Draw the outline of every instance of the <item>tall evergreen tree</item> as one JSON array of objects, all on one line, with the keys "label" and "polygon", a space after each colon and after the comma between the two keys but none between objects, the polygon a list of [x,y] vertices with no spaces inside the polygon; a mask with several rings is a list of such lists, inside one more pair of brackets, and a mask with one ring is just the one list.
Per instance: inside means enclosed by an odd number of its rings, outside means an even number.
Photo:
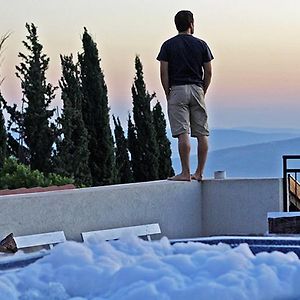
[{"label": "tall evergreen tree", "polygon": [[74,64],[72,55],[68,56],[62,56],[61,54],[62,76],[59,84],[62,92],[63,108],[62,116],[58,119],[61,126],[61,131],[63,138],[57,142],[57,156],[55,162],[55,170],[59,173],[65,176],[74,178],[77,184],[91,185],[91,175],[89,165],[88,134],[83,121],[82,114],[82,105],[83,95],[81,89],[79,77],[80,77],[78,66]]},{"label": "tall evergreen tree", "polygon": [[[8,32],[6,33],[0,37],[0,59],[3,53],[4,47],[4,45],[6,41],[10,36],[10,33]],[[4,79],[4,77],[3,79],[0,75],[0,85],[1,85]],[[1,67],[2,60],[0,60],[0,65]]]},{"label": "tall evergreen tree", "polygon": [[136,181],[137,175],[138,173],[139,175],[140,163],[140,159],[138,145],[137,140],[137,136],[136,129],[131,119],[131,115],[129,113],[128,124],[128,139],[127,137],[128,143],[128,148],[130,153],[131,159],[131,166],[133,174],[134,181]]},{"label": "tall evergreen tree", "polygon": [[133,116],[136,130],[137,144],[137,157],[132,159],[137,159],[139,163],[136,170],[134,168],[134,175],[135,181],[149,181],[158,179],[158,150],[157,145],[150,106],[150,101],[154,98],[155,94],[151,95],[146,90],[143,74],[143,69],[142,64],[138,56],[135,57],[135,64],[136,74],[132,88],[133,108]]},{"label": "tall evergreen tree", "polygon": [[[2,105],[3,107],[2,103],[5,103],[0,90],[0,167],[2,167],[6,156],[7,140],[7,136],[5,124],[5,120],[3,114]],[[0,59],[2,54],[4,44],[7,39],[8,39],[10,35],[11,34],[7,33],[0,37]],[[0,86],[4,79],[0,77]],[[1,60],[0,63],[1,65]]]},{"label": "tall evergreen tree", "polygon": [[[23,114],[17,110],[17,105],[9,106],[2,96],[0,91],[0,108],[1,112],[0,115],[1,131],[0,136],[1,143],[0,141],[1,162],[3,162],[5,156],[13,156],[19,159],[19,161],[25,164],[30,164],[29,158],[30,160],[29,150],[23,144],[19,143],[22,138],[19,139],[19,141],[14,138],[10,132],[6,132],[5,125],[5,121],[3,116],[3,112],[2,108],[6,109],[6,110],[10,116],[8,120],[8,129],[20,135],[21,135],[23,120]],[[6,40],[10,37],[10,33],[5,33],[0,39],[0,58],[3,52],[3,47]],[[4,79],[0,77],[0,86]],[[1,67],[1,60],[0,65]]]},{"label": "tall evergreen tree", "polygon": [[[28,165],[30,164],[30,152],[28,148],[22,143],[23,139],[22,135],[23,133],[23,124],[24,114],[17,109],[17,105],[9,106],[5,100],[1,96],[0,98],[1,103],[7,112],[10,116],[7,123],[7,146],[6,148],[7,156],[13,156],[17,158],[22,163]],[[20,137],[16,139],[10,132],[10,131],[18,135]]]},{"label": "tall evergreen tree", "polygon": [[83,119],[89,135],[89,149],[90,153],[89,164],[92,176],[93,185],[102,185],[114,183],[115,177],[115,169],[114,156],[113,139],[109,121],[109,112],[107,92],[107,88],[104,80],[104,76],[100,66],[100,61],[96,44],[85,27],[82,39],[84,52],[79,55],[79,59],[81,67],[81,76],[84,99],[82,108]]},{"label": "tall evergreen tree", "polygon": [[30,151],[30,163],[32,169],[36,169],[48,173],[51,169],[51,161],[52,147],[55,139],[54,126],[50,124],[50,120],[53,115],[54,111],[48,108],[55,95],[54,93],[56,88],[49,83],[47,83],[46,74],[49,64],[49,59],[46,55],[42,53],[43,47],[38,40],[37,29],[34,24],[30,25],[26,23],[26,27],[28,34],[23,44],[30,54],[26,55],[19,52],[19,56],[22,60],[20,66],[16,66],[17,71],[16,76],[21,79],[21,85],[24,97],[23,101],[26,105],[23,116],[23,132],[24,140]]},{"label": "tall evergreen tree", "polygon": [[28,148],[20,143],[20,141],[16,140],[9,131],[7,134],[7,157],[12,156],[18,159],[19,162],[26,165],[30,165],[30,153]]},{"label": "tall evergreen tree", "polygon": [[171,154],[171,143],[167,137],[166,128],[166,121],[161,106],[159,102],[157,102],[152,111],[153,117],[153,122],[156,133],[156,138],[158,146],[158,155],[159,167],[158,171],[159,175],[159,179],[165,179],[170,176],[174,176],[174,171],[172,167]]},{"label": "tall evergreen tree", "polygon": [[115,134],[116,148],[116,166],[118,182],[123,183],[128,183],[133,182],[133,176],[129,158],[128,147],[127,139],[125,138],[124,131],[121,125],[120,119],[118,118],[116,119],[113,115],[113,119],[115,127],[114,134]]},{"label": "tall evergreen tree", "polygon": [[4,161],[6,157],[7,138],[6,128],[5,126],[5,122],[2,109],[2,103],[1,99],[3,98],[1,94],[0,92],[0,94],[0,132],[0,167],[3,167]]}]

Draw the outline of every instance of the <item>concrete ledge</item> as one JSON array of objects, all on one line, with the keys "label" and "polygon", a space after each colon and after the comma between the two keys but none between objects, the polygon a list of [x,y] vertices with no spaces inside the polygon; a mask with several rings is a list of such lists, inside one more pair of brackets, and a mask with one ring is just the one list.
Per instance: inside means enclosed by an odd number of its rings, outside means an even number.
[{"label": "concrete ledge", "polygon": [[12,232],[17,236],[64,230],[67,239],[81,241],[80,232],[148,224],[153,223],[159,223],[163,235],[156,235],[156,239],[164,235],[171,239],[190,238],[214,235],[247,235],[251,234],[260,235],[267,232],[267,213],[271,211],[282,211],[282,179],[228,179],[224,180],[205,180],[200,183],[195,181],[183,182],[159,181],[80,189],[48,192],[31,194],[0,196],[0,235],[4,236]]},{"label": "concrete ledge", "polygon": [[23,194],[32,193],[43,192],[59,190],[73,189],[77,188],[72,184],[65,184],[67,185],[57,186],[56,185],[45,187],[40,187],[26,188],[10,189],[6,189],[0,190],[0,196],[18,194]]},{"label": "concrete ledge", "polygon": [[159,223],[162,233],[158,238],[165,235],[171,238],[195,237],[201,235],[201,185],[197,182],[185,182],[155,181],[154,182],[140,183],[89,188],[21,195],[2,196],[0,203],[0,236],[12,232],[17,236],[64,230],[67,239],[81,241],[80,232],[154,223]]}]

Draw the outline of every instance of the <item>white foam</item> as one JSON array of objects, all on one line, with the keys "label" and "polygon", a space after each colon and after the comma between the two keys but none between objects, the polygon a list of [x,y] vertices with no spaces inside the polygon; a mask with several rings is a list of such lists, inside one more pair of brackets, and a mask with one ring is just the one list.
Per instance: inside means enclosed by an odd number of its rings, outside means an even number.
[{"label": "white foam", "polygon": [[69,242],[56,246],[49,255],[22,269],[0,273],[0,300],[4,299],[39,300],[43,299],[62,300],[68,299],[77,300],[81,299],[102,300],[106,299],[115,300],[169,300],[228,299],[232,300],[261,299],[300,299],[300,262],[295,253],[283,254],[279,252],[267,253],[261,253],[254,256],[246,243],[232,249],[226,244],[213,245],[191,242],[171,245],[168,239],[164,238],[160,241],[150,242],[144,241],[134,237],[129,237],[119,241],[107,242],[94,240],[87,244]]}]

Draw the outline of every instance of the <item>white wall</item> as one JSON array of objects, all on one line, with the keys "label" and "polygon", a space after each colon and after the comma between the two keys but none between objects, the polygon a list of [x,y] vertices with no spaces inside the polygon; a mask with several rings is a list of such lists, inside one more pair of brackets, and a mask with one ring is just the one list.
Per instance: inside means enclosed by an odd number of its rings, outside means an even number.
[{"label": "white wall", "polygon": [[4,196],[0,197],[0,236],[13,232],[15,236],[61,230],[65,231],[67,239],[81,240],[80,233],[86,231],[105,229],[159,222],[163,235],[173,238],[189,236],[195,237],[201,235],[201,203],[200,199],[201,185],[196,182],[191,183],[185,182],[155,181],[157,182],[140,183],[90,188],[19,195]]},{"label": "white wall", "polygon": [[158,222],[162,228],[162,233],[170,238],[180,238],[197,237],[203,235],[230,234],[262,234],[266,232],[267,225],[266,214],[272,211],[282,211],[282,179],[243,179],[239,180],[206,180],[202,183],[194,182],[180,182],[160,181],[70,190],[18,195],[0,196],[0,237],[12,232],[16,236],[61,230],[65,231],[67,239],[81,240],[80,233],[84,231],[97,230]]},{"label": "white wall", "polygon": [[230,179],[228,180],[208,180],[203,184],[202,191],[202,235],[241,235],[262,234],[266,233],[268,229],[267,220],[267,212],[283,211],[283,203],[282,180],[278,179]]}]

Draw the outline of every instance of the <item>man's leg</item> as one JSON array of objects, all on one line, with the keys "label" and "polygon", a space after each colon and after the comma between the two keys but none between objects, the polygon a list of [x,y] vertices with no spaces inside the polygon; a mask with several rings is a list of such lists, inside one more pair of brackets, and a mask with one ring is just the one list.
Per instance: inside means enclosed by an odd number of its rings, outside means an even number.
[{"label": "man's leg", "polygon": [[191,180],[190,169],[190,148],[191,148],[190,144],[189,135],[188,133],[185,133],[178,136],[178,146],[180,158],[181,163],[182,171],[181,173],[172,177],[168,178],[169,180],[180,181],[189,181]]},{"label": "man's leg", "polygon": [[208,137],[206,136],[201,135],[197,135],[198,145],[197,155],[198,157],[198,164],[197,168],[195,172],[192,176],[192,179],[198,180],[198,181],[202,180],[203,176],[203,172],[205,164],[207,158],[208,148]]}]

